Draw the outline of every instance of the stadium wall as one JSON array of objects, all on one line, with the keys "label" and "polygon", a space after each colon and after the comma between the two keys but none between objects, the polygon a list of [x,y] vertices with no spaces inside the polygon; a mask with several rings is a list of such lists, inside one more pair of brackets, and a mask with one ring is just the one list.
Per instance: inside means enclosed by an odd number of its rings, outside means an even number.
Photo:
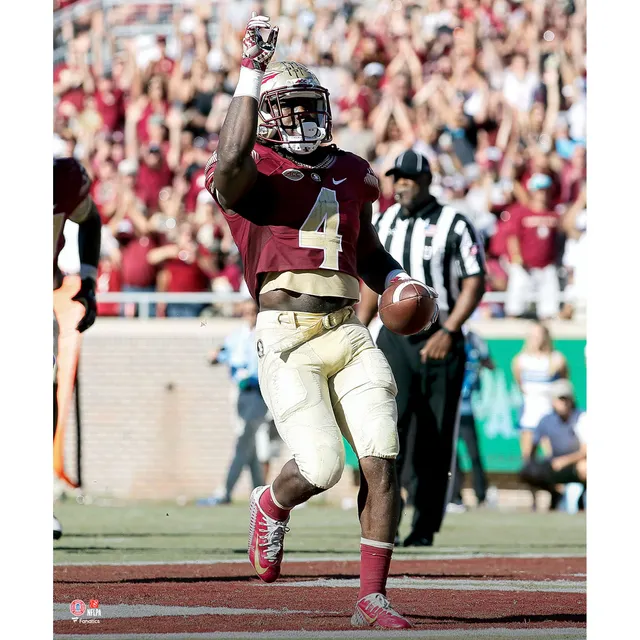
[{"label": "stadium wall", "polygon": [[[235,419],[232,401],[234,391],[225,366],[210,366],[206,355],[238,326],[238,321],[230,319],[186,320],[104,319],[84,335],[79,369],[81,385],[83,494],[129,500],[135,499],[188,500],[209,495],[223,484],[235,441]],[[509,353],[518,349],[529,325],[521,321],[475,322],[472,327],[492,345],[508,344]],[[557,322],[549,324],[555,340],[579,346],[584,343],[585,329],[583,324]],[[345,473],[340,483],[326,495],[328,500],[337,501],[355,496],[352,474]],[[66,459],[73,465],[75,451],[74,416],[71,412],[65,439]],[[246,472],[236,488],[237,499],[246,499],[251,491]],[[286,446],[282,444],[281,457],[272,464],[274,472],[290,457]],[[574,358],[571,377],[585,375],[577,372]],[[509,440],[509,433],[503,430],[497,436]],[[484,455],[491,459],[491,450]]]}]

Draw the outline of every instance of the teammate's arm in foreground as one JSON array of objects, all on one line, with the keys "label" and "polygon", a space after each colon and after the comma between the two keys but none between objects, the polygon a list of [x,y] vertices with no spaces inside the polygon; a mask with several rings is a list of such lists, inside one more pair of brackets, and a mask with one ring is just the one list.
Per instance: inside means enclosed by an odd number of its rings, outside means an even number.
[{"label": "teammate's arm in foreground", "polygon": [[95,203],[89,198],[87,214],[74,216],[69,219],[79,224],[78,239],[78,245],[81,268],[80,272],[81,284],[79,292],[74,296],[73,300],[82,304],[85,308],[85,314],[78,324],[76,329],[81,333],[94,324],[97,313],[97,307],[95,293],[98,265],[100,256],[101,236],[101,219]]},{"label": "teammate's arm in foreground", "polygon": [[[214,175],[214,182],[220,204],[226,209],[231,209],[255,184],[258,174],[256,165],[251,155],[256,139],[258,116],[258,103],[263,75],[274,53],[278,34],[278,27],[271,28],[268,17],[254,15],[247,26],[243,44],[243,58],[238,84],[221,130],[217,153],[217,163]],[[260,29],[271,29],[267,42],[263,40]]]}]

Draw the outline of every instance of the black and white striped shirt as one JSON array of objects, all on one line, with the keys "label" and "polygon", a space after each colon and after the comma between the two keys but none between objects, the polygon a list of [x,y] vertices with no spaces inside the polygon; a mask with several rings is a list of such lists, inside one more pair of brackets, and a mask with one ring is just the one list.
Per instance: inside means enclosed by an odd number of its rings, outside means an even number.
[{"label": "black and white striped shirt", "polygon": [[402,217],[400,204],[392,205],[373,222],[382,245],[402,266],[410,276],[434,288],[437,292],[441,318],[445,319],[453,308],[460,293],[462,280],[467,277],[486,273],[483,247],[478,233],[468,219],[448,205],[442,205],[432,198],[414,217]]}]

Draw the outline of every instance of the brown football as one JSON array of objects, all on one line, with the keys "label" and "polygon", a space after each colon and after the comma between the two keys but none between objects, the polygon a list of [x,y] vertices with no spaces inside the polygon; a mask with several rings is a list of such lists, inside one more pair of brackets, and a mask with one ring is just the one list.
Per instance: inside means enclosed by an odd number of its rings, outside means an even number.
[{"label": "brown football", "polygon": [[414,280],[401,280],[388,287],[382,294],[378,309],[381,321],[390,331],[402,335],[412,335],[418,333],[428,326],[433,317],[437,307],[437,301],[430,297],[426,286]]}]

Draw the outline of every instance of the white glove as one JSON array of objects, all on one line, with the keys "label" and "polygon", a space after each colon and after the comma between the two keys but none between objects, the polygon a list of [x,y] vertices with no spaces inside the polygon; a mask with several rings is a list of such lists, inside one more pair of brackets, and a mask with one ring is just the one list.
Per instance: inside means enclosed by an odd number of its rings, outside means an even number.
[{"label": "white glove", "polygon": [[[242,66],[251,69],[261,72],[265,71],[275,51],[279,30],[278,26],[271,28],[270,18],[266,16],[258,16],[253,11],[251,20],[248,22],[243,40],[243,49]],[[270,30],[267,41],[265,42],[260,32],[261,28]]]}]

